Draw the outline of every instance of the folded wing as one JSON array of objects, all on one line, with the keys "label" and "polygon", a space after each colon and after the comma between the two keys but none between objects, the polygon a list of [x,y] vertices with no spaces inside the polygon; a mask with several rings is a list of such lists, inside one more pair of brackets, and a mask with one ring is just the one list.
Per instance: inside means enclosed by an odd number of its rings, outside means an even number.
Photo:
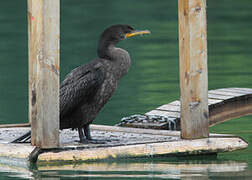
[{"label": "folded wing", "polygon": [[101,64],[86,64],[88,65],[81,66],[75,69],[69,74],[68,74],[63,82],[60,87],[60,118],[65,118],[63,117],[70,114],[79,106],[84,103],[89,103],[94,97],[99,87],[100,87],[104,80],[105,76],[104,69],[103,69]]}]

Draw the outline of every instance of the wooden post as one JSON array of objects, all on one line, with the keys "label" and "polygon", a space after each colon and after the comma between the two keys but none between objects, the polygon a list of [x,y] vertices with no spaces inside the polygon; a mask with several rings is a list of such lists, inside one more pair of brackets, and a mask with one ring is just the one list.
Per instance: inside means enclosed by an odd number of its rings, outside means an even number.
[{"label": "wooden post", "polygon": [[[31,55],[32,51],[31,33],[32,33],[31,29],[32,25],[31,22],[32,24],[32,0],[27,0],[28,7],[28,57],[29,71],[29,75],[28,79],[29,79],[28,83],[29,95],[29,122],[31,125],[32,119],[32,100],[32,89],[35,89],[35,87],[32,87],[32,83],[35,85],[33,82],[34,82],[36,66],[35,63],[37,61],[32,61]],[[34,97],[35,99],[35,96]]]},{"label": "wooden post", "polygon": [[206,0],[178,0],[179,33],[179,40],[180,62],[180,91],[181,95],[180,99],[181,103],[181,137],[185,139],[192,139],[205,137],[209,137],[208,124],[208,118],[209,114],[208,109],[208,87],[207,64],[207,48],[206,13]]},{"label": "wooden post", "polygon": [[60,0],[28,0],[28,16],[29,60],[29,116],[32,128],[32,135],[31,139],[32,145],[43,148],[54,148],[59,146],[59,39],[60,35],[59,28],[59,20]]}]

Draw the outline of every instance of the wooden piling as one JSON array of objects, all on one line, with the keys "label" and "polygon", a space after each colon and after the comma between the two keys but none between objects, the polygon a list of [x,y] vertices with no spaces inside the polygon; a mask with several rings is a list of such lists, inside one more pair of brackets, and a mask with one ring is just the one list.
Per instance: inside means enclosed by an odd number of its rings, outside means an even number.
[{"label": "wooden piling", "polygon": [[179,41],[180,63],[180,87],[181,115],[181,137],[185,139],[192,139],[205,137],[209,137],[208,124],[208,118],[209,114],[208,109],[208,87],[207,64],[207,42],[206,19],[206,0],[178,0],[178,7],[179,29]]},{"label": "wooden piling", "polygon": [[28,18],[28,67],[29,75],[28,79],[29,79],[28,83],[29,99],[29,123],[31,123],[32,119],[32,88],[32,82],[34,82],[35,72],[36,68],[36,65],[34,63],[37,61],[32,61],[31,55],[32,51],[31,33],[32,33],[31,29],[32,25],[31,23],[32,23],[31,19],[32,17],[31,12],[32,14],[32,0],[27,0]]},{"label": "wooden piling", "polygon": [[59,17],[60,4],[59,0],[28,0],[28,15],[29,61],[29,116],[32,128],[32,135],[31,139],[32,145],[43,148],[54,148],[59,146],[59,39],[60,35],[59,28]]}]

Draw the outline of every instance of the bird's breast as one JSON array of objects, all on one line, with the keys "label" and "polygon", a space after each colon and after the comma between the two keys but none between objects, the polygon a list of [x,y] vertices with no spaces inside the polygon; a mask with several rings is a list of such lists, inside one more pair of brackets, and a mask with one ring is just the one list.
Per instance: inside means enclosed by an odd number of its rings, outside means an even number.
[{"label": "bird's breast", "polygon": [[103,83],[97,93],[97,94],[96,98],[97,96],[96,103],[97,101],[99,105],[103,106],[110,98],[114,93],[117,87],[117,80],[111,73],[107,72],[106,75],[106,77]]},{"label": "bird's breast", "polygon": [[113,65],[110,67],[113,67],[113,72],[115,75],[116,79],[120,80],[124,75],[126,75],[130,67],[131,63],[131,59],[129,54],[126,50],[119,48],[115,48],[115,50],[113,50],[117,53],[113,53],[116,55],[113,58]]}]

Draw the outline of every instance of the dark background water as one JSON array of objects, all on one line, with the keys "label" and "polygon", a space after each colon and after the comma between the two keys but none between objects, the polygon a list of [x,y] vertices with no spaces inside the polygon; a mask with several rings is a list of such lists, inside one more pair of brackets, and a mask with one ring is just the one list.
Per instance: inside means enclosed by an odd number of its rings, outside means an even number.
[{"label": "dark background water", "polygon": [[[142,114],[158,106],[179,98],[179,81],[177,0],[141,0],[137,1],[131,0],[61,0],[61,80],[72,69],[96,57],[96,48],[99,35],[105,28],[113,24],[124,23],[130,24],[137,29],[149,29],[153,33],[149,36],[132,38],[119,43],[119,46],[125,49],[131,54],[132,66],[127,76],[122,79],[115,94],[96,119],[94,123],[112,125],[118,122],[122,117],[134,114]],[[228,87],[245,87],[252,88],[252,10],[252,0],[208,0],[207,16],[208,24],[208,55],[209,89]],[[0,124],[9,123],[22,123],[28,121],[28,66],[26,0],[12,0],[0,2],[0,120]],[[244,137],[251,145],[252,141],[252,117],[248,116],[229,121],[211,128],[212,132],[237,134]],[[248,150],[218,155],[218,160],[233,160],[247,163],[248,169],[244,172],[244,176],[251,175],[252,167],[252,149],[250,144]]]}]

